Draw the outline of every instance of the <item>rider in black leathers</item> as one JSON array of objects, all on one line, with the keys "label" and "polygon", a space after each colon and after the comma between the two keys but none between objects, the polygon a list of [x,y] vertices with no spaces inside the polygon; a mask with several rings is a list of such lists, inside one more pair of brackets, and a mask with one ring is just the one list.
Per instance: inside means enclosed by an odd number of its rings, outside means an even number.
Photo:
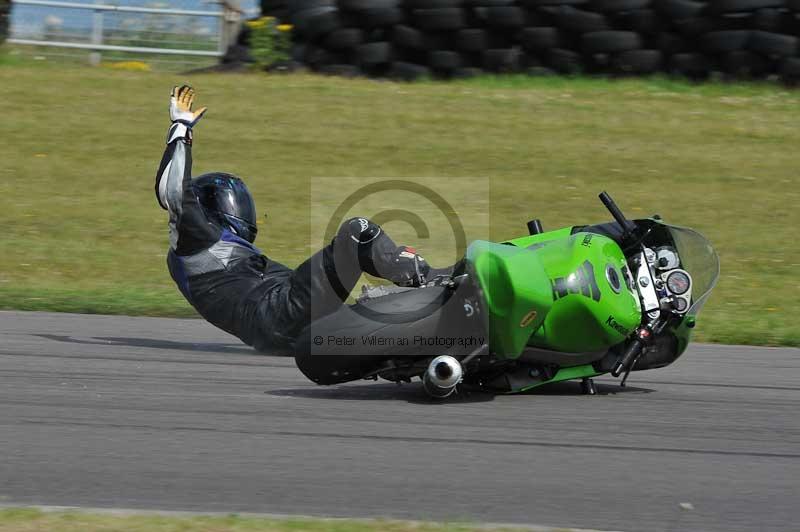
[{"label": "rider in black leathers", "polygon": [[191,179],[192,129],[207,109],[191,110],[195,92],[188,85],[173,88],[170,103],[171,126],[167,138],[167,146],[157,173],[155,190],[160,206],[169,212],[170,248],[167,260],[170,274],[187,300],[206,320],[259,350],[290,347],[297,334],[313,320],[333,312],[340,306],[363,272],[383,278],[402,286],[419,286],[431,271],[429,265],[411,248],[397,246],[380,227],[364,218],[354,218],[343,223],[331,243],[293,270],[270,259],[252,244],[256,235],[255,207],[246,186],[240,179],[229,174],[213,173]]}]

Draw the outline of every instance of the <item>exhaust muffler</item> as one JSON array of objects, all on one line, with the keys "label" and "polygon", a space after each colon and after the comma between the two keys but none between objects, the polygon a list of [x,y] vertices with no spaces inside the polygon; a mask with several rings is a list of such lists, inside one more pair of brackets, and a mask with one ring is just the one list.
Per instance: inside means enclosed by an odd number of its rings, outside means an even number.
[{"label": "exhaust muffler", "polygon": [[463,369],[459,361],[453,357],[448,355],[436,356],[429,364],[423,376],[423,386],[425,390],[431,397],[440,398],[445,398],[453,393],[463,377]]}]

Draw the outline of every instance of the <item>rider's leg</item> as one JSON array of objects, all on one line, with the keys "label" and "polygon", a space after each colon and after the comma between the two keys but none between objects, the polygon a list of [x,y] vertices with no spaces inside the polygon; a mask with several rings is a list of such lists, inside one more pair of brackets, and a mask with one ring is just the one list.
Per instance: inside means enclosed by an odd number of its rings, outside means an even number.
[{"label": "rider's leg", "polygon": [[345,302],[363,272],[407,286],[412,286],[431,271],[425,261],[409,248],[397,246],[387,234],[377,225],[364,218],[354,218],[342,224],[332,242],[313,255],[295,269],[281,295],[283,309],[275,319],[281,322],[278,327],[282,335],[291,337],[311,322],[336,310]]}]

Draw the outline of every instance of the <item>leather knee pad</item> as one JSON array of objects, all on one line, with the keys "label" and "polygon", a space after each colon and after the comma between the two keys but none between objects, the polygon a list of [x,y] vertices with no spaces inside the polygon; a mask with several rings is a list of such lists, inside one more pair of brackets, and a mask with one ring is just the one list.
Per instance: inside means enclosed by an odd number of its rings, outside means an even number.
[{"label": "leather knee pad", "polygon": [[340,229],[340,233],[345,232],[351,239],[360,244],[366,244],[375,240],[382,232],[381,227],[366,218],[360,217],[356,217],[348,220],[343,223]]}]

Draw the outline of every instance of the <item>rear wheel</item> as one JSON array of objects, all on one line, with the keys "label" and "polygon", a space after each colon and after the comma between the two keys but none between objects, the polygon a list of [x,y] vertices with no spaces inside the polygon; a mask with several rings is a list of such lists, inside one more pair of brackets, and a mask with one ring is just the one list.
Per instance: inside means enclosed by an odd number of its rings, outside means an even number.
[{"label": "rear wheel", "polygon": [[317,384],[329,385],[361,379],[366,375],[382,373],[390,361],[401,367],[413,365],[418,361],[444,354],[459,356],[472,352],[477,346],[473,344],[459,343],[457,339],[476,337],[484,327],[478,312],[466,316],[464,308],[465,298],[474,294],[470,286],[456,288],[436,286],[416,289],[400,289],[393,287],[382,287],[375,292],[376,296],[352,305],[344,305],[334,312],[315,321],[299,334],[294,346],[296,365],[304,375]]}]

